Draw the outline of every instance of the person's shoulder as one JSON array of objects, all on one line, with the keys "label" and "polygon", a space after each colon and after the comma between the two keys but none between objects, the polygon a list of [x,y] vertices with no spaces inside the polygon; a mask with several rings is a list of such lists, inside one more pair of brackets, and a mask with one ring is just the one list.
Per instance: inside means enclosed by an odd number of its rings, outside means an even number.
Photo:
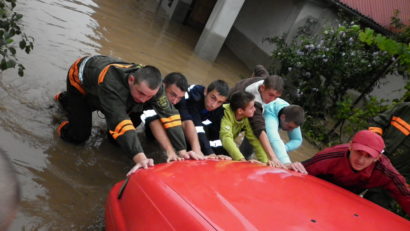
[{"label": "person's shoulder", "polygon": [[394,110],[399,113],[405,112],[403,113],[409,113],[410,115],[410,102],[402,102],[404,103],[400,103],[396,105],[393,109]]},{"label": "person's shoulder", "polygon": [[262,81],[266,78],[260,77],[249,77],[251,78],[246,78],[241,80],[235,84],[235,85],[231,90],[235,91],[233,93],[239,90],[242,90],[248,86],[256,82]]},{"label": "person's shoulder", "polygon": [[266,112],[272,114],[278,114],[281,109],[285,107],[291,105],[288,102],[281,98],[278,98],[268,104],[265,105]]},{"label": "person's shoulder", "polygon": [[341,145],[337,145],[330,147],[326,148],[316,154],[315,156],[319,156],[329,158],[344,158],[346,153],[349,149],[349,145],[347,144],[339,144]]},{"label": "person's shoulder", "polygon": [[376,163],[376,169],[377,169],[388,175],[392,176],[393,175],[400,175],[400,174],[396,168],[393,165],[388,157],[384,155],[381,155],[379,159]]},{"label": "person's shoulder", "polygon": [[176,109],[177,108],[179,110],[185,108],[186,108],[186,99],[184,98],[182,98],[178,103],[174,105]]},{"label": "person's shoulder", "polygon": [[234,113],[229,103],[225,103],[227,104],[223,104],[221,108],[222,108],[224,115],[224,117],[228,117],[228,118],[232,117],[232,116]]},{"label": "person's shoulder", "polygon": [[328,166],[326,167],[337,165],[346,158],[346,154],[348,150],[348,145],[343,144],[345,145],[339,145],[327,148],[324,149],[316,154],[311,158],[302,162],[305,167],[308,167],[313,165]]},{"label": "person's shoulder", "polygon": [[204,97],[205,87],[201,85],[191,85],[188,90],[188,97],[186,97],[187,100],[192,101],[200,101]]}]

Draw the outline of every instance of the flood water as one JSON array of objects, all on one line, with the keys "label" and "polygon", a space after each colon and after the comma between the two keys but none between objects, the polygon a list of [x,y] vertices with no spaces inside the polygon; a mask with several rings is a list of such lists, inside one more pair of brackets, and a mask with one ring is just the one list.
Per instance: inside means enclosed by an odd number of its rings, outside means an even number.
[{"label": "flood water", "polygon": [[[17,11],[23,14],[24,32],[35,39],[33,52],[27,55],[19,51],[19,60],[26,66],[25,77],[19,78],[15,70],[8,70],[0,74],[0,149],[10,157],[16,169],[22,189],[22,201],[16,219],[9,230],[103,230],[104,205],[107,193],[113,184],[124,178],[126,173],[132,166],[131,161],[125,158],[121,151],[106,140],[104,123],[96,113],[92,136],[84,145],[76,146],[60,141],[55,132],[59,112],[52,99],[55,94],[65,88],[65,77],[69,66],[80,56],[99,54],[111,55],[131,62],[155,65],[165,74],[175,71],[183,72],[191,83],[206,85],[216,79],[225,79],[231,86],[242,77],[248,76],[250,71],[225,47],[215,62],[208,62],[197,57],[193,51],[200,32],[191,28],[168,21],[163,11],[159,9],[156,1],[132,0],[19,0]],[[293,160],[302,160],[316,151],[311,145],[305,144],[293,156]],[[155,144],[145,143],[146,153],[160,152]]]}]

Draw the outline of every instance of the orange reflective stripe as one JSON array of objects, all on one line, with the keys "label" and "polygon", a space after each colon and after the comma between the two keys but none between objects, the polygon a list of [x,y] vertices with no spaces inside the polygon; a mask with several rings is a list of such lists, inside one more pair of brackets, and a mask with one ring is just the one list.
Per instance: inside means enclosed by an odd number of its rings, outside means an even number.
[{"label": "orange reflective stripe", "polygon": [[404,120],[399,117],[393,117],[392,120],[397,122],[402,126],[409,131],[410,131],[410,124],[408,123]]},{"label": "orange reflective stripe", "polygon": [[98,79],[98,84],[101,84],[103,82],[106,75],[106,74],[111,66],[113,66],[121,68],[129,68],[133,66],[132,64],[125,65],[123,64],[110,64],[105,67],[104,68],[100,73]]},{"label": "orange reflective stripe", "polygon": [[68,76],[70,84],[78,90],[81,94],[85,95],[86,93],[85,89],[81,86],[81,83],[78,76],[79,73],[78,66],[79,63],[83,58],[84,57],[77,59],[71,67],[70,67]]},{"label": "orange reflective stripe", "polygon": [[181,120],[181,116],[178,114],[165,118],[160,118],[160,120],[163,124],[164,128],[166,129],[178,126],[181,126],[182,124]]},{"label": "orange reflective stripe", "polygon": [[382,129],[378,127],[370,127],[367,129],[378,134],[379,134],[381,137],[383,133],[383,129]]},{"label": "orange reflective stripe", "polygon": [[166,118],[160,118],[161,122],[164,123],[171,122],[175,120],[179,120],[181,119],[180,114],[176,114],[178,115],[174,115]]},{"label": "orange reflective stripe", "polygon": [[398,117],[393,117],[391,123],[391,125],[395,127],[399,130],[406,136],[408,136],[410,133],[410,125],[405,121]]},{"label": "orange reflective stripe", "polygon": [[135,128],[131,120],[123,120],[116,126],[115,131],[109,131],[113,138],[116,139],[120,136],[124,134],[128,131],[133,130],[135,130]]},{"label": "orange reflective stripe", "polygon": [[166,129],[178,126],[181,126],[182,124],[182,123],[180,120],[178,121],[171,122],[164,124],[164,128]]}]

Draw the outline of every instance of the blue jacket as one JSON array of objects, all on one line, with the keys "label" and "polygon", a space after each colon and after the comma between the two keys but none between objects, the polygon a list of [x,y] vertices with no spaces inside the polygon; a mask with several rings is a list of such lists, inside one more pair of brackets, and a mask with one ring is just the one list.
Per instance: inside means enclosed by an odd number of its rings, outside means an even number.
[{"label": "blue jacket", "polygon": [[279,120],[280,122],[279,115],[280,112],[284,107],[289,106],[289,103],[284,100],[278,97],[276,100],[264,106],[264,117],[266,126],[266,130],[270,143],[278,158],[282,163],[292,163],[287,152],[292,151],[296,149],[301,145],[303,140],[300,127],[295,128],[291,131],[288,131],[289,142],[285,144],[281,138],[279,134],[279,129],[280,127]]},{"label": "blue jacket", "polygon": [[[196,127],[199,140],[201,147],[202,152],[206,155],[213,154],[211,153],[220,154],[224,153],[223,147],[219,137],[220,125],[222,118],[224,114],[224,110],[222,106],[218,108],[213,111],[207,111],[204,104],[205,94],[205,87],[200,85],[192,85],[188,91],[188,96],[185,101],[186,110],[180,110],[181,117],[185,119],[191,119]],[[185,115],[186,112],[189,115]]]}]

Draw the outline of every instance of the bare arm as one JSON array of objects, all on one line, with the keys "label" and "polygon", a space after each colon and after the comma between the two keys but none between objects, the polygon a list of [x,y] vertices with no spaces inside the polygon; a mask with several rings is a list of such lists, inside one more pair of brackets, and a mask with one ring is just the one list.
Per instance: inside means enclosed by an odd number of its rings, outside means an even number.
[{"label": "bare arm", "polygon": [[176,160],[180,160],[183,158],[178,157],[169,139],[163,126],[161,122],[157,119],[158,120],[154,120],[149,123],[149,126],[154,136],[161,146],[166,152],[167,158],[167,162]]},{"label": "bare arm", "polygon": [[284,169],[288,168],[282,164],[278,159],[270,144],[269,140],[265,131],[262,131],[259,137],[259,139],[265,151],[268,155],[269,161],[268,160],[268,165],[275,167],[286,168]]},{"label": "bare arm", "polygon": [[132,158],[135,164],[135,165],[127,174],[128,177],[130,175],[139,169],[142,168],[146,169],[149,167],[154,166],[154,162],[153,159],[149,158],[147,158],[145,154],[143,152],[139,152],[141,153],[138,153]]}]

